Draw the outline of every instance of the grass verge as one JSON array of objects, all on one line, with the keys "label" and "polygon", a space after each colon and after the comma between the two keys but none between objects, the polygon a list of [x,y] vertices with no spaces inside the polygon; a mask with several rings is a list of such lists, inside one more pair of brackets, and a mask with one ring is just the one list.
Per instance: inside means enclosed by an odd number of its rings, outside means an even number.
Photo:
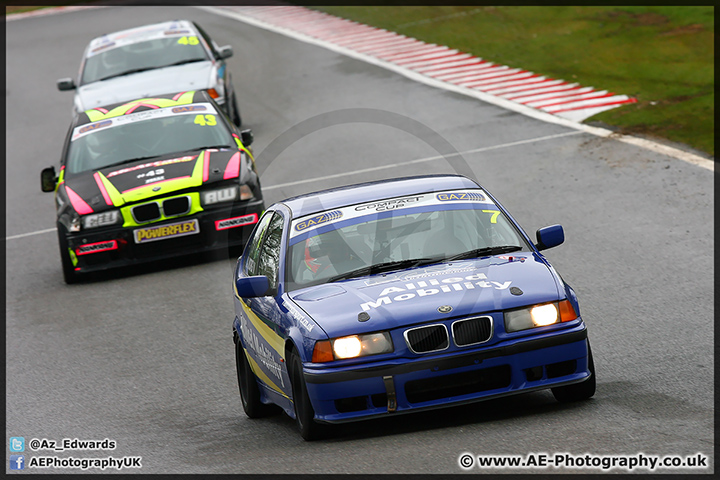
[{"label": "grass verge", "polygon": [[590,124],[599,124],[628,134],[681,143],[714,157],[714,7],[710,6],[591,6],[399,6],[325,6],[312,8],[362,23],[386,29],[431,43],[445,45],[497,63],[530,70],[543,75],[635,97],[639,102],[600,113],[586,120]]}]

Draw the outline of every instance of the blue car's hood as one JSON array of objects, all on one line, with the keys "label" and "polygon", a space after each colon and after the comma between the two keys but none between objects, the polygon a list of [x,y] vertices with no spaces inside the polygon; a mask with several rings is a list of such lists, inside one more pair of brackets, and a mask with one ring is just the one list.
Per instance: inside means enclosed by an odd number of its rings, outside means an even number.
[{"label": "blue car's hood", "polygon": [[101,106],[113,104],[166,93],[205,89],[211,87],[210,83],[215,74],[213,62],[207,61],[202,61],[188,64],[155,69],[110,79],[91,83],[78,88],[77,96],[83,110],[87,110]]},{"label": "blue car's hood", "polygon": [[[451,317],[496,311],[560,299],[561,281],[534,253],[522,253],[453,262],[380,275],[321,285],[291,292],[289,296],[332,338],[344,335],[390,329],[447,318],[448,314],[439,313],[438,308],[442,306],[452,306]],[[365,311],[371,319],[360,322],[357,315]]]}]

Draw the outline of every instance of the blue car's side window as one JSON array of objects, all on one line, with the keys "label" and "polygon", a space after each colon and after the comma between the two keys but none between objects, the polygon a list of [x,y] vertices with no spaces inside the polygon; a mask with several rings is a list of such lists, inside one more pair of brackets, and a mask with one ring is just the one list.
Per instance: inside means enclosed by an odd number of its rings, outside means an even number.
[{"label": "blue car's side window", "polygon": [[248,242],[249,248],[244,267],[245,274],[248,276],[252,276],[257,275],[258,257],[264,236],[268,226],[273,216],[273,212],[267,212],[261,219],[252,237]]},{"label": "blue car's side window", "polygon": [[280,251],[284,221],[282,216],[276,213],[270,222],[267,233],[258,257],[257,274],[267,276],[269,280],[271,289],[276,289],[278,284],[278,275]]}]

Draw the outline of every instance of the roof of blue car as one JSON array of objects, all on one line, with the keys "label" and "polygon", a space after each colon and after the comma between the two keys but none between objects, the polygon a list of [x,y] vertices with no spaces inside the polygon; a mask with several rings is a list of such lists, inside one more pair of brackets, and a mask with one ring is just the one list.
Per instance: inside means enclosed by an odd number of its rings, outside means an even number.
[{"label": "roof of blue car", "polygon": [[335,208],[377,200],[421,193],[436,192],[455,189],[479,188],[478,184],[463,175],[426,175],[424,176],[406,177],[362,183],[309,193],[289,198],[281,202],[292,210],[293,219]]}]

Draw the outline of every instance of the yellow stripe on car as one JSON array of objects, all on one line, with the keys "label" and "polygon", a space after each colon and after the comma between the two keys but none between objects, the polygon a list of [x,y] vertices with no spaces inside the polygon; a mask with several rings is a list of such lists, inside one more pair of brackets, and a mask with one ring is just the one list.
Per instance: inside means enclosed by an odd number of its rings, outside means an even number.
[{"label": "yellow stripe on car", "polygon": [[119,207],[125,203],[122,195],[108,179],[102,173],[98,171],[97,173],[114,206]]},{"label": "yellow stripe on car", "polygon": [[258,332],[279,355],[284,359],[284,348],[285,344],[284,339],[277,334],[269,327],[240,299],[240,303],[242,304],[243,308],[251,323]]},{"label": "yellow stripe on car", "polygon": [[252,371],[259,379],[269,387],[286,398],[290,398],[261,370],[261,369],[255,360],[251,357],[247,351],[244,347],[243,350],[244,350]]}]

